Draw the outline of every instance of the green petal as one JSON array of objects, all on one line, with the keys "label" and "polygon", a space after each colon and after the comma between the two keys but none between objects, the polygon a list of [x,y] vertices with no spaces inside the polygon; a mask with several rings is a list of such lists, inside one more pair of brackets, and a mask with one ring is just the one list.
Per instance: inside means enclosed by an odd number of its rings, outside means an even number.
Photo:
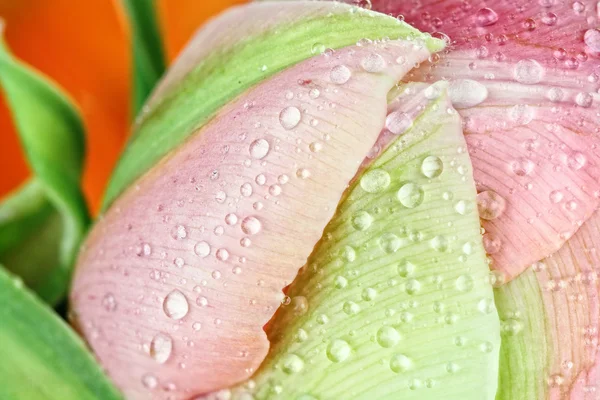
[{"label": "green petal", "polygon": [[0,265],[0,344],[0,378],[0,398],[4,400],[93,400],[107,400],[123,398],[110,383],[79,337],[55,314],[24,287],[20,280],[8,273]]},{"label": "green petal", "polygon": [[[386,38],[425,38],[430,50],[441,50],[443,43],[421,33],[408,25],[389,16],[338,3],[306,2],[289,3],[255,3],[233,9],[208,25],[190,45],[189,52],[184,52],[180,57],[180,62],[173,67],[173,75],[179,77],[176,82],[169,81],[161,83],[140,117],[137,128],[114,172],[105,196],[104,205],[105,210],[123,190],[164,156],[210,120],[221,107],[249,88],[288,67],[311,57],[329,48],[337,49],[351,45],[364,38],[375,40]],[[263,18],[267,25],[261,25],[260,18],[253,19],[252,14],[268,8],[275,8],[271,18]],[[289,13],[290,8],[299,10],[295,14]],[[204,39],[208,44],[196,42]],[[247,21],[256,22],[250,27]],[[212,46],[208,50],[201,46]]]},{"label": "green petal", "polygon": [[84,131],[82,122],[71,102],[54,84],[13,57],[4,43],[0,43],[0,81],[12,112],[24,151],[35,176],[33,180],[22,189],[5,199],[0,206],[0,261],[6,264],[12,271],[25,276],[27,282],[48,302],[55,303],[64,296],[71,273],[71,269],[80,242],[89,222],[87,210],[80,186],[84,155]]},{"label": "green petal", "polygon": [[152,90],[165,71],[165,60],[155,7],[156,7],[156,0],[121,0],[130,20],[132,39],[133,63],[133,102],[134,114],[138,113]]},{"label": "green petal", "polygon": [[476,193],[460,120],[444,95],[426,108],[408,132],[399,137],[360,176],[350,187],[309,260],[288,290],[289,298],[270,323],[269,337],[271,344],[269,355],[253,379],[234,390],[234,399],[250,391],[256,399],[493,399],[496,393],[500,342],[499,320],[493,304],[493,295],[476,209]]}]

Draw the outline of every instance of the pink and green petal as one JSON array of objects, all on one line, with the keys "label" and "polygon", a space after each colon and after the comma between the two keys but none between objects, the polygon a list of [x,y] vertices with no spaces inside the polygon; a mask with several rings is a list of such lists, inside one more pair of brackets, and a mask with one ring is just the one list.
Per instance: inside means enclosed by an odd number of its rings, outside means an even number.
[{"label": "pink and green petal", "polygon": [[441,31],[449,36],[452,44],[440,58],[435,58],[405,79],[412,80],[436,81],[442,79],[451,80],[450,95],[464,120],[466,134],[479,191],[492,191],[503,199],[506,209],[491,220],[483,220],[486,247],[493,260],[493,267],[504,272],[508,280],[518,275],[530,264],[557,251],[600,204],[599,135],[600,117],[597,110],[600,105],[600,54],[595,41],[599,22],[598,7],[595,1],[574,2],[534,1],[516,7],[511,3],[486,4],[482,1],[469,2],[455,1],[421,1],[416,7],[412,2],[373,1],[373,9],[395,15],[401,14],[410,23],[429,32]]},{"label": "pink and green petal", "polygon": [[376,44],[350,47],[309,59],[266,80],[220,110],[212,120],[161,161],[118,198],[93,229],[81,255],[71,298],[77,323],[112,378],[129,398],[159,398],[167,392],[176,399],[225,387],[246,379],[260,365],[270,346],[263,328],[283,299],[282,289],[290,284],[320,238],[324,227],[334,214],[338,201],[384,126],[387,115],[387,93],[408,70],[431,55],[423,41],[390,40]]},{"label": "pink and green petal", "polygon": [[517,399],[525,393],[527,399],[593,399],[600,388],[598,370],[599,353],[598,348],[598,336],[600,310],[598,278],[600,259],[596,251],[600,246],[600,213],[596,212],[559,251],[547,258],[534,264],[531,269],[504,287],[496,290],[496,299],[500,315],[504,321],[501,372],[504,383],[499,399]]},{"label": "pink and green petal", "polygon": [[[366,168],[350,186],[310,258],[288,290],[286,299],[267,329],[271,345],[269,355],[252,379],[231,390],[223,391],[201,398],[264,399],[441,399],[493,399],[496,393],[500,325],[494,305],[487,263],[481,240],[479,221],[475,208],[476,192],[471,176],[462,172],[470,163],[458,115],[451,107],[442,85],[436,87],[439,97],[428,102],[402,136],[396,136],[387,149]],[[411,114],[415,109],[405,108],[404,112]]]}]

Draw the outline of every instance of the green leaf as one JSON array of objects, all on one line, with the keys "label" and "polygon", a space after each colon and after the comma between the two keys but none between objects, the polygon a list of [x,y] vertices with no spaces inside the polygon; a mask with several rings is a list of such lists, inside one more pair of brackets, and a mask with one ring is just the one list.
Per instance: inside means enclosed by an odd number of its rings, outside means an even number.
[{"label": "green leaf", "polygon": [[123,398],[106,377],[79,337],[51,310],[26,289],[18,278],[12,276],[0,266],[0,344],[0,378],[0,398],[4,400],[76,400],[110,400]]},{"label": "green leaf", "polygon": [[164,53],[155,9],[156,1],[152,0],[122,0],[131,25],[133,60],[134,67],[133,72],[134,85],[133,86],[133,106],[135,114],[139,112],[147,98],[166,69]]},{"label": "green leaf", "polygon": [[47,301],[54,304],[64,296],[70,278],[72,266],[80,243],[89,223],[89,217],[80,186],[84,155],[84,130],[82,122],[72,103],[54,84],[13,57],[3,42],[0,42],[0,81],[12,113],[25,154],[35,177],[19,191],[11,195],[0,204],[0,261],[6,264],[9,269],[18,274],[22,274],[28,283]]},{"label": "green leaf", "polygon": [[[260,13],[264,8],[270,11],[275,5],[267,3],[251,4],[233,9],[213,22],[191,43],[189,52],[185,52],[180,56],[182,68],[176,63],[171,74],[178,77],[175,82],[161,83],[158,97],[152,99],[140,117],[137,127],[114,172],[106,192],[103,205],[105,209],[137,178],[211,119],[219,109],[244,91],[290,66],[316,55],[328,48],[337,49],[356,44],[360,39],[378,40],[384,38],[424,39],[430,50],[436,51],[443,48],[443,43],[390,16],[338,3],[304,2],[275,4],[282,15],[272,13],[271,18],[260,17],[250,20],[255,23],[249,27],[247,21],[254,12]],[[291,16],[287,10],[290,6],[298,8],[298,12]],[[199,40],[207,40],[207,44],[194,42]]]},{"label": "green leaf", "polygon": [[234,399],[248,391],[257,399],[475,399],[493,399],[496,393],[500,342],[499,320],[494,305],[487,261],[482,242],[471,166],[459,118],[444,95],[428,105],[409,131],[395,140],[351,185],[310,258],[288,290],[289,304],[281,308],[271,322],[269,354],[251,381],[234,390]]}]

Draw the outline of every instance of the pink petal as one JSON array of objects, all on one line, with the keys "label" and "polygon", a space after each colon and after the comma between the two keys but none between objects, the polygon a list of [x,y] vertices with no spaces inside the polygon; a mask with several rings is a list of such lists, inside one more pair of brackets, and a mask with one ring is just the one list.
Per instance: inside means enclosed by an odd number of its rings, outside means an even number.
[{"label": "pink petal", "polygon": [[[430,56],[424,45],[391,40],[383,44],[342,49],[333,55],[313,58],[283,72],[255,88],[221,110],[215,119],[141,178],[118,199],[91,232],[80,258],[71,298],[77,322],[102,364],[129,399],[170,398],[179,399],[229,386],[248,377],[258,367],[270,347],[263,329],[283,298],[282,288],[290,283],[311,252],[335,210],[340,197],[383,128],[386,116],[388,91],[415,64]],[[365,72],[360,61],[376,53],[385,61],[384,69],[376,73]],[[401,64],[395,62],[400,55],[407,61]]]},{"label": "pink petal", "polygon": [[599,89],[600,73],[599,53],[595,47],[596,27],[600,18],[596,1],[562,2],[550,0],[533,1],[517,5],[509,2],[476,2],[424,0],[418,3],[387,0],[374,0],[373,9],[395,15],[402,14],[406,20],[421,29],[432,32],[440,31],[450,36],[453,44],[440,60],[435,55],[433,60],[404,79],[434,81],[441,79],[453,80],[453,99],[463,118],[479,191],[493,191],[505,200],[506,210],[493,220],[483,220],[482,224],[487,233],[484,239],[493,261],[493,267],[505,271],[508,280],[521,273],[528,265],[556,251],[598,207],[600,195],[599,145],[600,139]]}]

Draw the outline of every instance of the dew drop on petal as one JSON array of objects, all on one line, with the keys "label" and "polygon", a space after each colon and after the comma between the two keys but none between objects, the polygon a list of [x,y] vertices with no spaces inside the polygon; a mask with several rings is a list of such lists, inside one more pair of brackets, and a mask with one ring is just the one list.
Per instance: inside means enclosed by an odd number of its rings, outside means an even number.
[{"label": "dew drop on petal", "polygon": [[144,387],[150,390],[152,390],[156,388],[158,384],[158,382],[157,378],[153,375],[149,374],[145,374],[142,378],[142,383]]},{"label": "dew drop on petal", "polygon": [[384,190],[390,185],[391,179],[389,174],[385,170],[381,169],[374,169],[367,172],[361,177],[360,182],[362,189],[369,193],[376,193],[380,192]]},{"label": "dew drop on petal", "polygon": [[240,194],[245,197],[247,197],[251,196],[253,192],[253,188],[251,184],[247,182],[240,186]]},{"label": "dew drop on petal", "polygon": [[363,231],[369,228],[373,222],[373,218],[368,212],[364,211],[359,211],[352,217],[352,221],[351,221],[354,228],[358,230]]},{"label": "dew drop on petal", "polygon": [[389,348],[394,346],[400,341],[401,337],[400,333],[394,328],[390,326],[382,326],[377,332],[376,338],[377,342],[380,346],[385,348]]},{"label": "dew drop on petal", "polygon": [[261,222],[257,218],[252,216],[248,216],[242,221],[241,228],[244,233],[249,235],[253,235],[258,233],[261,230],[262,226]]},{"label": "dew drop on petal", "polygon": [[296,127],[299,123],[301,119],[301,114],[300,110],[296,107],[291,106],[285,108],[281,111],[279,115],[279,119],[280,123],[285,130],[290,130]]},{"label": "dew drop on petal", "polygon": [[593,101],[593,95],[589,93],[581,92],[576,95],[575,100],[576,104],[581,107],[587,108],[591,106]]},{"label": "dew drop on petal", "polygon": [[385,61],[381,55],[375,53],[371,53],[363,58],[361,61],[361,65],[363,69],[367,72],[375,73],[380,72],[385,68]]},{"label": "dew drop on petal", "polygon": [[424,192],[422,188],[417,184],[413,182],[405,182],[400,188],[397,193],[397,198],[404,207],[409,208],[415,208],[423,202],[424,196]]},{"label": "dew drop on petal", "polygon": [[349,68],[344,65],[337,65],[331,69],[330,74],[330,79],[333,83],[338,84],[344,84],[350,79],[352,74]]},{"label": "dew drop on petal", "polygon": [[473,107],[481,103],[487,99],[488,95],[487,87],[481,83],[473,80],[465,79],[458,79],[451,82],[448,88],[448,94],[453,106],[458,109],[463,109]]},{"label": "dew drop on petal", "polygon": [[294,374],[300,372],[304,367],[304,362],[297,354],[290,353],[283,357],[282,364],[282,371],[287,374]]},{"label": "dew drop on petal", "polygon": [[517,82],[525,84],[535,84],[539,83],[542,79],[544,74],[544,68],[536,61],[532,59],[525,59],[518,61],[512,74]]},{"label": "dew drop on petal", "polygon": [[469,275],[461,275],[456,279],[455,284],[456,287],[459,291],[463,292],[467,292],[472,290],[474,286],[474,282],[473,278]]},{"label": "dew drop on petal", "polygon": [[387,115],[385,123],[385,127],[392,133],[396,135],[400,135],[412,127],[413,121],[411,117],[407,113],[399,111],[394,111]]},{"label": "dew drop on petal", "polygon": [[423,161],[421,167],[421,171],[423,175],[429,178],[434,178],[439,176],[443,171],[443,166],[444,166],[442,161],[439,157],[435,156],[427,156]]},{"label": "dew drop on petal", "polygon": [[585,32],[584,37],[584,41],[585,43],[591,51],[596,53],[600,53],[600,30],[598,29],[590,29]]},{"label": "dew drop on petal", "polygon": [[475,19],[478,26],[482,27],[489,26],[495,24],[498,20],[498,14],[493,10],[489,8],[481,8],[476,14]]},{"label": "dew drop on petal", "polygon": [[402,373],[407,371],[411,369],[413,363],[411,359],[405,355],[401,354],[394,354],[390,360],[390,368],[393,372],[398,373]]},{"label": "dew drop on petal", "polygon": [[166,315],[171,319],[178,320],[186,316],[189,310],[189,305],[186,296],[179,290],[175,289],[166,296],[163,301],[163,309]]},{"label": "dew drop on petal", "polygon": [[169,358],[171,354],[173,346],[172,339],[168,334],[161,332],[154,336],[150,344],[150,350],[149,348],[150,355],[155,361],[161,364],[165,363]]},{"label": "dew drop on petal", "polygon": [[488,190],[480,193],[477,196],[478,209],[480,218],[487,220],[494,220],[502,215],[506,207],[506,202],[504,198],[493,191]]},{"label": "dew drop on petal", "polygon": [[261,138],[254,141],[250,144],[249,148],[249,152],[252,157],[256,159],[261,159],[265,157],[269,153],[270,147],[269,142],[266,140]]},{"label": "dew drop on petal", "polygon": [[345,341],[340,339],[335,339],[330,342],[327,348],[326,353],[329,360],[333,362],[341,362],[345,360],[350,356],[351,352],[351,348],[349,344]]}]

